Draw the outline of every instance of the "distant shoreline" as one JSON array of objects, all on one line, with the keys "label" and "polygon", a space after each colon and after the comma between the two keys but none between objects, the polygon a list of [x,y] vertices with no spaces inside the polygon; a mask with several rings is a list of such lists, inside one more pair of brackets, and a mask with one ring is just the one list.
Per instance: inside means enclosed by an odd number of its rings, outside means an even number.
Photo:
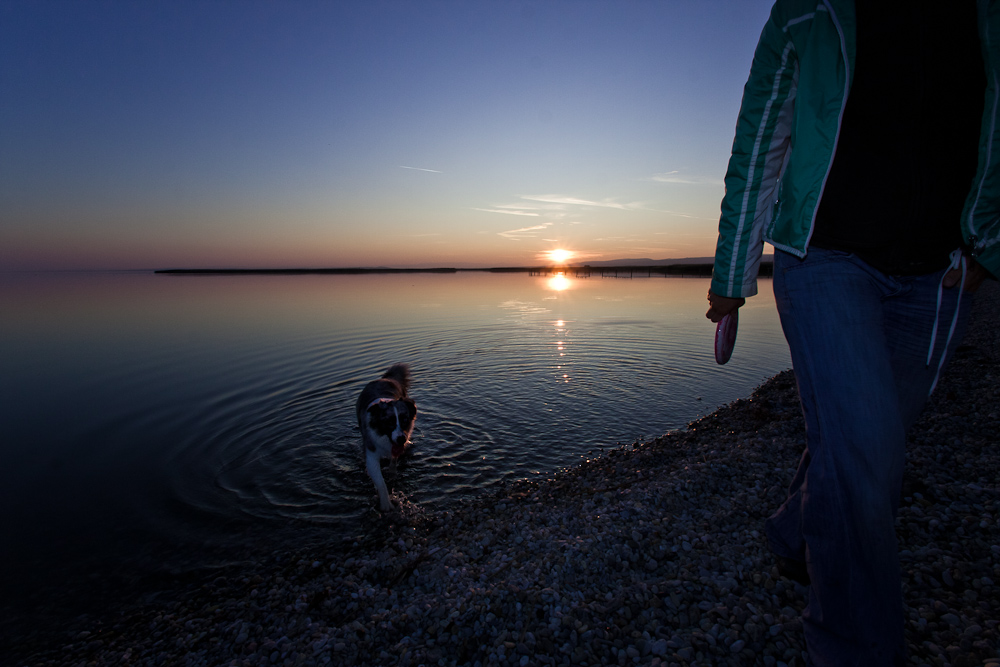
[{"label": "distant shoreline", "polygon": [[[468,272],[509,273],[527,273],[536,275],[571,274],[577,277],[588,277],[593,276],[610,277],[666,275],[680,275],[711,276],[713,265],[695,264],[600,266],[583,265],[518,267],[462,268],[441,267],[437,268],[395,268],[381,267],[365,268],[361,267],[347,268],[284,268],[262,269],[237,268],[169,269],[154,270],[155,274],[178,275],[352,275],[375,274],[412,274],[421,273],[444,274]],[[761,261],[759,275],[772,276],[772,263]]]}]

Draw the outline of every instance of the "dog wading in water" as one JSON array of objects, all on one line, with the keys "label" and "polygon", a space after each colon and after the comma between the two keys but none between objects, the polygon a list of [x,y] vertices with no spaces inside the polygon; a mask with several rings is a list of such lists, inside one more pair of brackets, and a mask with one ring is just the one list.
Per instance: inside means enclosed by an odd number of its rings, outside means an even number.
[{"label": "dog wading in water", "polygon": [[380,379],[370,382],[361,393],[356,404],[356,410],[363,443],[367,472],[378,490],[381,511],[388,513],[392,508],[387,488],[382,475],[380,463],[381,459],[391,459],[393,464],[406,450],[414,427],[417,410],[415,403],[407,394],[410,382],[409,368],[404,364],[397,364],[390,367]]}]

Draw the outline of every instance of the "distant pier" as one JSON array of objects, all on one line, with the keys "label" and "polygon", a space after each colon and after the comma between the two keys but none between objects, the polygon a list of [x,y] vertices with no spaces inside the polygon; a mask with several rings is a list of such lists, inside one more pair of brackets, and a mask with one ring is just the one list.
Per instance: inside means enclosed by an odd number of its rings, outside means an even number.
[{"label": "distant pier", "polygon": [[[631,266],[593,267],[588,265],[580,266],[552,267],[537,267],[528,270],[531,275],[545,276],[561,274],[578,278],[586,278],[597,276],[604,278],[645,278],[657,276],[688,276],[711,277],[713,266],[709,264],[676,264],[656,266],[642,265]],[[760,263],[760,276],[772,276],[772,264]]]}]

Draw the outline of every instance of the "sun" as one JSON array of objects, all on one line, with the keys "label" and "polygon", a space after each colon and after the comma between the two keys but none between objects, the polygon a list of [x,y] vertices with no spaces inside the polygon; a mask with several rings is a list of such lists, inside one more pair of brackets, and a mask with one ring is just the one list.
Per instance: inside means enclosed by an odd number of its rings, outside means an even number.
[{"label": "sun", "polygon": [[563,249],[555,249],[547,252],[548,259],[557,264],[562,264],[573,258],[576,254],[572,251]]}]

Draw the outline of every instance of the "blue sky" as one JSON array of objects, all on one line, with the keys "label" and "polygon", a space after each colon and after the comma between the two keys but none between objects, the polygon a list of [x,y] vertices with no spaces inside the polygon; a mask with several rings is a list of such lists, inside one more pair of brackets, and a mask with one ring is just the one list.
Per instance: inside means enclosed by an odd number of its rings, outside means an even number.
[{"label": "blue sky", "polygon": [[166,2],[0,1],[0,269],[328,266],[502,266],[539,264],[552,248],[572,249],[580,259],[658,258],[712,255],[725,170],[743,85],[771,0],[548,1]]}]

